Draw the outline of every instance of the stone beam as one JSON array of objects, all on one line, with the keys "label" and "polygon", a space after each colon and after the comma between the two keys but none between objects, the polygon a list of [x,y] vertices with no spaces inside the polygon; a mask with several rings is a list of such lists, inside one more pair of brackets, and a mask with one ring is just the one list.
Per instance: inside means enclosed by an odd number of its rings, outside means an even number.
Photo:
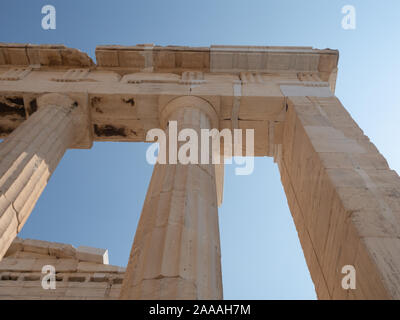
[{"label": "stone beam", "polygon": [[329,49],[320,50],[309,47],[279,47],[257,46],[228,46],[214,45],[210,47],[158,46],[150,44],[131,46],[97,46],[96,51],[97,67],[102,68],[121,68],[139,71],[145,70],[152,72],[167,72],[178,73],[190,70],[206,72],[227,73],[250,72],[259,72],[263,73],[296,70],[300,72],[323,72],[323,81],[328,81],[330,74],[336,70],[338,57],[338,51]]},{"label": "stone beam", "polygon": [[50,92],[88,96],[92,131],[95,141],[144,141],[146,130],[159,126],[158,111],[159,100],[185,95],[198,96],[220,106],[220,128],[254,128],[257,136],[268,137],[266,141],[262,139],[256,139],[255,154],[259,156],[271,155],[269,141],[273,135],[274,123],[283,121],[286,102],[278,85],[304,82],[307,77],[310,82],[322,83],[333,91],[336,77],[338,54],[336,50],[319,50],[308,47],[262,47],[240,46],[213,46],[205,48],[171,46],[163,47],[150,44],[133,46],[99,46],[96,50],[97,65],[93,63],[87,55],[77,50],[57,45],[0,44],[0,137],[5,137],[36,110],[36,99],[39,95]]},{"label": "stone beam", "polygon": [[66,68],[91,67],[95,65],[88,55],[76,49],[67,48],[65,45],[44,45],[0,43],[0,65],[21,66],[49,67]]}]

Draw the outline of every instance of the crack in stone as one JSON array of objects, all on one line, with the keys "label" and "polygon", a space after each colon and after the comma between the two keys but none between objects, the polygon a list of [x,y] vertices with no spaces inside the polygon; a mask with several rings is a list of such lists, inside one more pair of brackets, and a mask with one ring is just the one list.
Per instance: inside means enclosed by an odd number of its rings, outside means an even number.
[{"label": "crack in stone", "polygon": [[19,214],[18,209],[17,211],[14,205],[14,202],[9,200],[6,196],[7,195],[4,195],[5,199],[11,204],[13,210],[14,210],[18,224],[17,231],[21,224],[21,221],[19,219]]}]

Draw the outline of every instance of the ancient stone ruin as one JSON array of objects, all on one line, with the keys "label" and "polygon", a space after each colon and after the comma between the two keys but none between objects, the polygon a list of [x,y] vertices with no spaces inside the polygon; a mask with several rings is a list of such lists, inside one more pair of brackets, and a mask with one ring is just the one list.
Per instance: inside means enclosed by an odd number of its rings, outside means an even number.
[{"label": "ancient stone ruin", "polygon": [[[16,238],[65,151],[70,148],[91,148],[93,141],[145,142],[148,129],[157,128],[166,129],[169,121],[176,120],[179,128],[202,129],[254,129],[254,156],[273,157],[279,168],[283,185],[309,270],[319,299],[400,299],[400,179],[334,95],[339,52],[329,49],[319,50],[308,47],[213,46],[209,47],[156,46],[151,44],[132,46],[100,46],[96,48],[96,64],[83,52],[57,45],[0,44],[0,136],[4,139],[0,147],[0,299],[118,299],[223,299],[222,290],[218,212],[223,196],[224,164],[156,164],[147,193],[127,268],[109,266],[105,250]],[[41,268],[45,265],[55,265],[57,290],[43,290],[40,284]],[[356,288],[343,287],[343,266],[353,266],[356,273]]]}]

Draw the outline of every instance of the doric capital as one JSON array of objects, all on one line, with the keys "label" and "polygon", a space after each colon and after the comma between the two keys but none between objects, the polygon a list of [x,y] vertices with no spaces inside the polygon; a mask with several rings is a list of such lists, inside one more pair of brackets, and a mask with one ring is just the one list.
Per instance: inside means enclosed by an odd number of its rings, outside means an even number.
[{"label": "doric capital", "polygon": [[219,128],[219,124],[218,115],[215,109],[209,102],[202,98],[195,96],[182,96],[175,98],[166,104],[165,106],[161,106],[159,111],[160,123],[162,128],[166,128],[168,122],[175,111],[181,108],[186,107],[196,108],[201,110],[203,112],[209,117],[211,124],[212,128]]},{"label": "doric capital", "polygon": [[77,103],[67,95],[63,94],[55,93],[46,93],[48,94],[44,94],[39,97],[38,96],[37,102],[38,108],[51,105],[54,106],[69,107],[72,109],[77,106]]},{"label": "doric capital", "polygon": [[91,148],[93,142],[93,138],[92,129],[90,124],[88,108],[86,104],[80,99],[76,100],[65,94],[55,93],[48,93],[40,96],[37,100],[37,105],[39,109],[45,107],[59,107],[64,108],[65,112],[69,114],[74,125],[75,130],[74,135],[74,141],[70,148],[74,148],[83,149]]}]

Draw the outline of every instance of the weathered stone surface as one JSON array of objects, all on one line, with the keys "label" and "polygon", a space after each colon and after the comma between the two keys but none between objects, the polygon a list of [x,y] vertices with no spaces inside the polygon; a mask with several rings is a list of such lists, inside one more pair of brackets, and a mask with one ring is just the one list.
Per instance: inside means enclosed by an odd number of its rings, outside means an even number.
[{"label": "weathered stone surface", "polygon": [[93,65],[93,61],[89,58],[87,54],[83,53],[76,49],[71,49],[61,45],[42,45],[20,44],[16,44],[0,43],[0,52],[2,52],[2,60],[0,57],[0,64],[8,65],[7,64],[20,66],[27,65],[59,66],[70,66],[89,67]]},{"label": "weathered stone surface", "polygon": [[[63,95],[51,94],[40,97],[40,108],[25,122],[0,144],[0,190],[1,194],[0,229],[0,258],[4,255],[17,233],[21,230],[52,173],[66,150],[72,146],[82,131],[82,121],[73,119],[75,106],[73,100]],[[36,252],[46,254],[47,247],[40,248],[36,242]]]},{"label": "weathered stone surface", "polygon": [[[66,148],[88,148],[93,141],[145,141],[147,130],[165,126],[167,120],[180,120],[180,128],[254,129],[254,156],[272,156],[278,165],[289,205],[319,299],[400,299],[400,264],[399,257],[400,215],[400,178],[334,95],[337,74],[338,52],[334,50],[318,50],[307,47],[216,46],[195,48],[174,46],[161,47],[150,44],[131,46],[101,46],[96,49],[97,66],[84,53],[58,45],[0,44],[0,138],[7,138],[0,146],[0,257],[6,253],[1,263],[0,297],[38,299],[130,298],[145,299],[220,299],[222,294],[217,206],[222,203],[223,166],[203,165],[156,165],[143,208],[122,290],[120,296],[123,268],[104,265],[108,262],[107,251],[32,240],[13,240],[22,227]],[[54,263],[59,270],[59,288],[54,294],[42,293],[34,279],[45,263]],[[357,288],[345,290],[341,285],[343,265],[353,265],[357,273]],[[246,150],[245,138],[242,150]]]},{"label": "weathered stone surface", "polygon": [[[10,299],[14,300],[23,299],[43,299],[47,300],[54,299],[117,299],[119,294],[125,269],[117,266],[105,264],[101,261],[96,262],[92,260],[102,260],[98,258],[103,256],[105,250],[88,247],[84,247],[79,250],[69,245],[44,241],[16,238],[0,264],[0,300]],[[43,289],[41,281],[43,276],[42,269],[46,265],[54,266],[56,273],[56,289]],[[90,254],[85,256],[79,256],[83,252]],[[79,260],[87,258],[84,262]],[[96,254],[98,259],[93,259]]]},{"label": "weathered stone surface", "polygon": [[106,249],[100,249],[91,247],[83,246],[79,246],[76,251],[76,256],[79,260],[86,261],[90,261],[104,264],[108,264],[109,261],[108,256],[108,250]]},{"label": "weathered stone surface", "polygon": [[[282,157],[279,161],[282,180],[316,290],[319,299],[398,299],[400,288],[397,277],[400,271],[400,265],[398,261],[397,240],[400,234],[399,197],[399,176],[388,168],[386,162],[376,149],[364,143],[356,136],[349,136],[350,128],[356,133],[358,127],[336,98],[304,97],[289,97],[289,102],[282,143]],[[344,265],[354,265],[356,272],[356,290],[345,290],[340,286],[344,276],[341,271]],[[344,123],[348,130],[341,130]]]},{"label": "weathered stone surface", "polygon": [[[133,245],[129,262],[121,293],[121,299],[222,299],[222,282],[220,260],[220,251],[215,173],[211,165],[156,164],[148,191]],[[212,111],[209,115],[202,106],[203,102],[197,98],[192,98],[181,104],[178,100],[174,100],[164,108],[162,112],[166,112],[169,120],[177,120],[179,130],[183,128],[192,128],[200,134],[200,128],[212,128]]]}]

